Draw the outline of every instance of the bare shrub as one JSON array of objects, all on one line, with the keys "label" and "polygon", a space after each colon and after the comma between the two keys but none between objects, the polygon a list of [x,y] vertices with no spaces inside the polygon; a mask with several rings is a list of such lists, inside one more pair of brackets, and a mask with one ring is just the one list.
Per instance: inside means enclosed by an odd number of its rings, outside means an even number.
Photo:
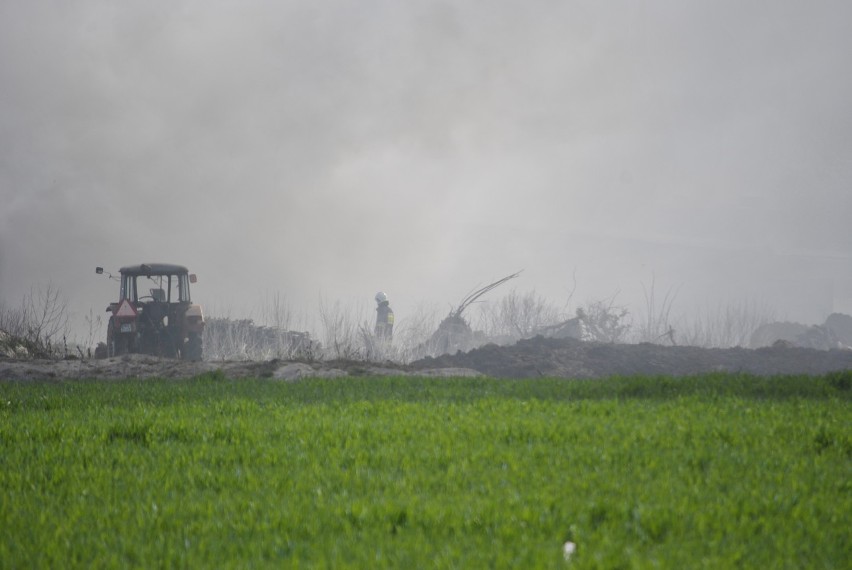
[{"label": "bare shrub", "polygon": [[273,327],[279,330],[288,330],[291,328],[293,319],[293,312],[289,304],[286,300],[280,293],[276,292],[271,298],[267,298],[261,309],[262,321],[265,325]]},{"label": "bare shrub", "polygon": [[[90,308],[87,315],[84,316],[84,320],[86,324],[86,335],[83,342],[86,350],[86,357],[91,358],[92,356],[92,350],[97,344],[103,323],[103,318],[100,314],[95,315],[92,308]],[[80,347],[77,348],[81,351],[81,357],[84,357]]]},{"label": "bare shrub", "polygon": [[351,360],[366,360],[371,347],[368,343],[368,336],[365,336],[365,332],[370,330],[369,320],[358,316],[364,312],[358,307],[343,307],[338,300],[333,305],[329,305],[320,297],[319,304],[319,315],[323,341],[323,356],[327,358]]},{"label": "bare shrub", "polygon": [[25,313],[21,307],[9,307],[0,301],[0,329],[10,335],[23,338],[27,334],[26,318]]},{"label": "bare shrub", "polygon": [[301,359],[312,360],[317,347],[309,333],[289,330],[256,324],[250,319],[234,319],[213,317],[206,320],[203,338],[206,360],[269,360],[274,358],[285,359]]},{"label": "bare shrub", "polygon": [[33,288],[26,294],[17,308],[10,308],[0,305],[0,329],[9,335],[8,343],[14,342],[26,350],[17,350],[17,355],[38,358],[56,358],[68,356],[66,339],[69,327],[68,301],[52,283],[48,283],[44,288]]},{"label": "bare shrub", "polygon": [[313,360],[319,347],[308,332],[292,330],[294,313],[284,297],[276,292],[270,298],[266,298],[259,308],[259,323],[252,318],[232,319],[228,317],[207,317],[205,326],[203,340],[206,360],[269,360],[274,358],[285,359],[302,359]]},{"label": "bare shrub", "polygon": [[254,326],[252,319],[243,319],[233,320],[229,318],[207,316],[205,320],[202,342],[204,347],[204,359],[209,360],[249,360],[256,351],[250,328]]},{"label": "bare shrub", "polygon": [[416,307],[414,312],[400,321],[399,325],[395,331],[394,336],[403,347],[412,347],[420,344],[431,336],[440,321],[440,313],[435,306],[421,304]]},{"label": "bare shrub", "polygon": [[544,336],[558,338],[572,338],[585,341],[613,343],[624,342],[631,329],[630,314],[627,308],[616,304],[614,295],[608,299],[588,302],[583,306],[576,309],[575,316],[566,319],[562,317],[560,321],[555,324],[542,327],[535,332]]},{"label": "bare shrub", "polygon": [[475,304],[481,303],[480,298],[511,280],[517,278],[521,272],[519,271],[492,282],[482,287],[478,286],[465,295],[462,299],[439,324],[427,341],[418,347],[419,356],[433,356],[460,351],[465,352],[482,345],[489,341],[487,335],[481,331],[474,331],[467,320],[463,315],[466,309]]},{"label": "bare shrub", "polygon": [[672,309],[677,296],[677,290],[669,288],[661,299],[657,298],[656,279],[652,277],[650,286],[646,287],[643,282],[642,286],[645,300],[644,313],[640,315],[638,326],[634,330],[634,335],[637,342],[649,342],[654,343],[667,342],[675,345],[675,331],[671,319]]},{"label": "bare shrub", "polygon": [[513,289],[495,303],[484,303],[481,307],[476,326],[489,337],[496,340],[515,341],[534,336],[545,327],[552,326],[560,320],[559,309],[534,291],[519,293]]},{"label": "bare shrub", "polygon": [[607,298],[590,301],[572,311],[571,308],[577,288],[576,268],[572,273],[572,281],[562,311],[555,312],[556,318],[550,323],[545,322],[536,329],[535,334],[560,338],[574,338],[585,341],[614,343],[626,341],[632,327],[629,310],[624,306],[616,303],[618,292]]},{"label": "bare shrub", "polygon": [[440,321],[440,311],[434,306],[419,304],[413,313],[398,319],[394,329],[393,342],[384,345],[381,360],[388,360],[400,363],[408,363],[421,357],[424,352],[423,348],[437,328]]},{"label": "bare shrub", "polygon": [[692,318],[683,318],[677,328],[677,338],[681,344],[710,348],[744,347],[749,346],[751,336],[758,328],[775,320],[775,310],[766,304],[755,301],[745,301],[743,302],[731,302],[707,308]]},{"label": "bare shrub", "polygon": [[323,343],[322,358],[379,362],[407,363],[423,356],[423,348],[435,330],[439,320],[438,311],[433,307],[420,304],[412,314],[404,317],[397,315],[392,340],[379,339],[374,332],[375,319],[363,305],[344,306],[338,301],[330,305],[320,299],[319,309]]},{"label": "bare shrub", "polygon": [[582,324],[585,336],[584,340],[589,340],[598,342],[615,343],[623,342],[631,329],[630,314],[627,308],[615,303],[616,295],[608,299],[589,302],[583,307],[577,309],[576,314]]}]

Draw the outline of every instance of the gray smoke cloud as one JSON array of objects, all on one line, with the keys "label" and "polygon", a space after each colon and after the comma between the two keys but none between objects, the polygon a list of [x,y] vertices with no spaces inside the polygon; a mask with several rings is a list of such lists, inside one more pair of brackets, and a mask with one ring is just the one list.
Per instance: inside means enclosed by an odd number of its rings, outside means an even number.
[{"label": "gray smoke cloud", "polygon": [[52,281],[67,294],[75,311],[102,310],[116,291],[92,270],[156,260],[185,264],[200,275],[195,297],[203,303],[240,310],[273,290],[311,311],[319,298],[369,301],[377,289],[387,290],[400,319],[422,300],[448,307],[474,286],[525,268],[517,287],[565,300],[576,274],[578,300],[614,295],[636,308],[651,278],[662,288],[677,287],[683,305],[756,297],[770,301],[787,317],[816,322],[833,310],[852,310],[852,76],[847,69],[852,48],[852,4],[841,1],[606,2],[306,2],[152,2],[124,4],[6,0],[0,6],[0,298],[12,304],[32,286]]}]

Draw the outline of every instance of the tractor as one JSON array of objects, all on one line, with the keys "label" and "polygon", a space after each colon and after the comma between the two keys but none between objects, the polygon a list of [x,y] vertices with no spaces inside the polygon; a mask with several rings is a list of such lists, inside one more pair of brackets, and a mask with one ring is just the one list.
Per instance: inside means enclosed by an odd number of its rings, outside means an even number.
[{"label": "tractor", "polygon": [[[190,274],[185,266],[161,263],[151,263],[122,267],[117,277],[107,273],[109,277],[120,282],[118,301],[110,303],[106,310],[111,313],[108,323],[106,344],[99,345],[96,356],[107,357],[130,353],[138,353],[170,358],[197,361],[202,360],[202,337],[204,321],[201,305],[191,303],[190,284],[197,281],[195,274]],[[104,274],[103,267],[96,267],[96,274]]]}]

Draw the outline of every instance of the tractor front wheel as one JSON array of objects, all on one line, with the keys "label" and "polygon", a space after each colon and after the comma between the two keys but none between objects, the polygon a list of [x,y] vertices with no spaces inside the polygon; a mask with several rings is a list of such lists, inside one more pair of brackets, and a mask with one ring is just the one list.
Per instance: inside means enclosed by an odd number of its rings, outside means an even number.
[{"label": "tractor front wheel", "polygon": [[108,349],[107,344],[103,342],[99,342],[95,348],[94,357],[96,359],[104,359],[108,357]]}]

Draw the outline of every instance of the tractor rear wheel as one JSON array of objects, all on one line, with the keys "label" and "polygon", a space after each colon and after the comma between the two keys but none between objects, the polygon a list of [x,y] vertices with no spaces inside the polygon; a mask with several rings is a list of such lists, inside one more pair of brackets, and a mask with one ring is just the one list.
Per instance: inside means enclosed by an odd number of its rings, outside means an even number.
[{"label": "tractor rear wheel", "polygon": [[115,328],[112,319],[109,320],[107,331],[107,340],[106,344],[107,348],[107,356],[112,357],[117,355],[117,340],[115,332]]},{"label": "tractor rear wheel", "polygon": [[108,324],[106,348],[107,357],[111,357],[126,354],[131,351],[131,339],[126,336],[128,335],[117,334],[113,323],[111,320]]},{"label": "tractor rear wheel", "polygon": [[129,352],[127,339],[120,337],[115,337],[107,344],[108,350],[108,356],[117,356],[125,354]]},{"label": "tractor rear wheel", "polygon": [[202,339],[200,335],[196,333],[190,333],[188,339],[183,346],[182,356],[184,360],[195,361],[202,361]]}]

